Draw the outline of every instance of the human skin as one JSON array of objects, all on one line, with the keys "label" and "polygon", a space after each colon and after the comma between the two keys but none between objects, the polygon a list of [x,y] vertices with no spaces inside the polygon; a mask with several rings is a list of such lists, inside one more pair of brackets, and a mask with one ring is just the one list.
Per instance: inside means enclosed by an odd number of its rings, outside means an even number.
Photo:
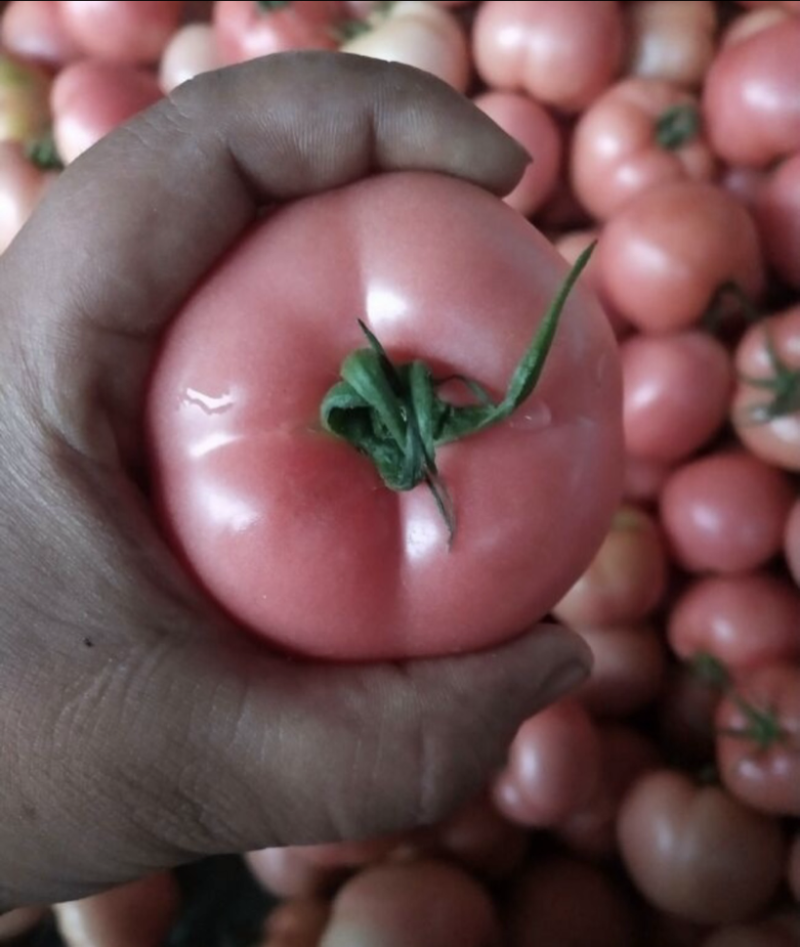
[{"label": "human skin", "polygon": [[538,627],[486,655],[353,667],[290,662],[271,653],[223,618],[173,557],[153,522],[143,486],[138,422],[145,386],[162,329],[203,275],[267,206],[388,170],[426,169],[464,177],[500,195],[513,188],[528,156],[473,106],[442,83],[406,67],[324,53],[284,54],[197,78],[83,155],[65,172],[0,262],[0,694],[0,770],[0,911],[24,904],[71,900],[209,854],[377,835],[440,819],[477,790],[500,764],[519,724],[584,676],[590,659],[577,637],[552,627]]}]

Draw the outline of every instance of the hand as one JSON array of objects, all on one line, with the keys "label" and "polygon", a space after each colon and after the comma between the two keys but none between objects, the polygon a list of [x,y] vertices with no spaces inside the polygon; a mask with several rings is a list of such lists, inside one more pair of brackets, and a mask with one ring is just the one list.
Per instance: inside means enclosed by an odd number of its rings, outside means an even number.
[{"label": "hand", "polygon": [[0,910],[24,903],[62,901],[208,854],[378,834],[434,820],[481,786],[521,722],[586,674],[588,654],[575,636],[544,626],[489,654],[368,667],[314,666],[278,658],[227,623],[171,556],[154,525],[142,483],[138,429],[148,369],[162,329],[194,286],[264,207],[391,169],[428,169],[463,177],[499,194],[513,187],[527,160],[518,147],[465,100],[436,80],[408,68],[329,54],[290,54],[203,76],[103,141],[67,170],[18,239],[0,260],[0,696]]}]

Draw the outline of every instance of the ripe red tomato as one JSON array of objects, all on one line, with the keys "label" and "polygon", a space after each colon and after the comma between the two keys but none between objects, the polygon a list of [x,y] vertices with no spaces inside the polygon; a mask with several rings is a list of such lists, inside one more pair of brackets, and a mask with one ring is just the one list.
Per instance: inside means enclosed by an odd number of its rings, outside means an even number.
[{"label": "ripe red tomato", "polygon": [[736,365],[739,381],[732,401],[731,418],[740,439],[750,451],[768,463],[793,471],[800,471],[800,306],[793,306],[753,326],[743,337],[736,352]]},{"label": "ripe red tomato", "polygon": [[58,0],[12,0],[2,12],[0,23],[0,43],[5,50],[24,59],[39,62],[52,68],[57,68],[83,55],[81,48],[72,38],[62,22]]},{"label": "ripe red tomato", "polygon": [[[758,669],[737,685],[735,691],[725,697],[718,708],[716,720],[718,731],[717,755],[720,774],[727,788],[744,802],[758,810],[781,815],[800,816],[800,665],[784,663]],[[796,626],[796,631],[800,636],[800,626]]]},{"label": "ripe red tomato", "polygon": [[[518,412],[501,424],[443,448],[435,456],[459,524],[452,545],[442,513],[425,485],[397,494],[383,485],[371,460],[320,428],[320,406],[349,352],[366,347],[357,319],[366,321],[392,357],[402,362],[423,358],[439,378],[468,375],[499,400],[563,279],[566,264],[539,233],[501,201],[465,183],[427,173],[378,176],[286,207],[255,228],[184,307],[164,340],[149,396],[148,421],[154,487],[165,528],[202,583],[238,621],[290,651],[337,659],[373,659],[436,654],[486,647],[515,635],[549,610],[587,565],[606,532],[621,488],[620,378],[614,338],[599,307],[578,285],[571,294],[540,381]],[[443,391],[448,398],[475,401],[462,383],[451,381]]]},{"label": "ripe red tomato", "polygon": [[628,20],[629,39],[628,46],[628,72],[633,75],[670,81],[682,86],[695,86],[700,84],[715,55],[718,13],[713,0],[693,0],[687,3],[683,0],[640,0],[627,6],[626,13]]},{"label": "ripe red tomato", "polygon": [[681,773],[661,769],[643,776],[627,795],[620,814],[618,832],[622,857],[634,883],[649,901],[664,911],[700,924],[730,924],[756,917],[777,892],[784,870],[785,847],[778,821],[751,810],[715,786],[698,786]]},{"label": "ripe red tomato", "polygon": [[781,163],[768,177],[757,191],[753,211],[762,238],[767,259],[780,278],[795,289],[800,289],[800,151]]},{"label": "ripe red tomato", "polygon": [[123,63],[145,63],[157,60],[178,24],[185,4],[183,0],[65,0],[60,0],[60,17],[66,33],[87,55]]}]

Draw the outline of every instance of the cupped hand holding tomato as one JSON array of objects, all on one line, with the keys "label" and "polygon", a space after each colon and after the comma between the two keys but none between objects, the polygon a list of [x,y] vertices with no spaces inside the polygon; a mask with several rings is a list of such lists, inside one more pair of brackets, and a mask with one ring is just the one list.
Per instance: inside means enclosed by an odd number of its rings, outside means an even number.
[{"label": "cupped hand holding tomato", "polygon": [[2,549],[0,560],[0,757],[4,776],[0,807],[0,908],[68,900],[206,853],[379,834],[437,818],[479,787],[498,763],[519,724],[586,670],[584,647],[568,632],[542,628],[486,655],[368,667],[321,667],[276,658],[220,616],[173,559],[157,532],[142,485],[138,425],[151,363],[165,325],[200,279],[269,204],[345,184],[372,172],[413,169],[450,173],[501,194],[515,185],[526,161],[519,149],[471,105],[437,81],[406,68],[326,54],[275,56],[189,83],[127,130],[109,136],[67,170],[1,260],[2,301],[0,447]]}]

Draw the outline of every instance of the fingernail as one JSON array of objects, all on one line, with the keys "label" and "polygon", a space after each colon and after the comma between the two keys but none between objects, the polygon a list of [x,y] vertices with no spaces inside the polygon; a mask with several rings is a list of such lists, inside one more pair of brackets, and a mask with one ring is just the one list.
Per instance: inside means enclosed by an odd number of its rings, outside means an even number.
[{"label": "fingernail", "polygon": [[588,677],[591,669],[588,665],[580,661],[571,660],[556,668],[545,681],[542,687],[541,694],[543,704],[550,704],[582,684]]}]

